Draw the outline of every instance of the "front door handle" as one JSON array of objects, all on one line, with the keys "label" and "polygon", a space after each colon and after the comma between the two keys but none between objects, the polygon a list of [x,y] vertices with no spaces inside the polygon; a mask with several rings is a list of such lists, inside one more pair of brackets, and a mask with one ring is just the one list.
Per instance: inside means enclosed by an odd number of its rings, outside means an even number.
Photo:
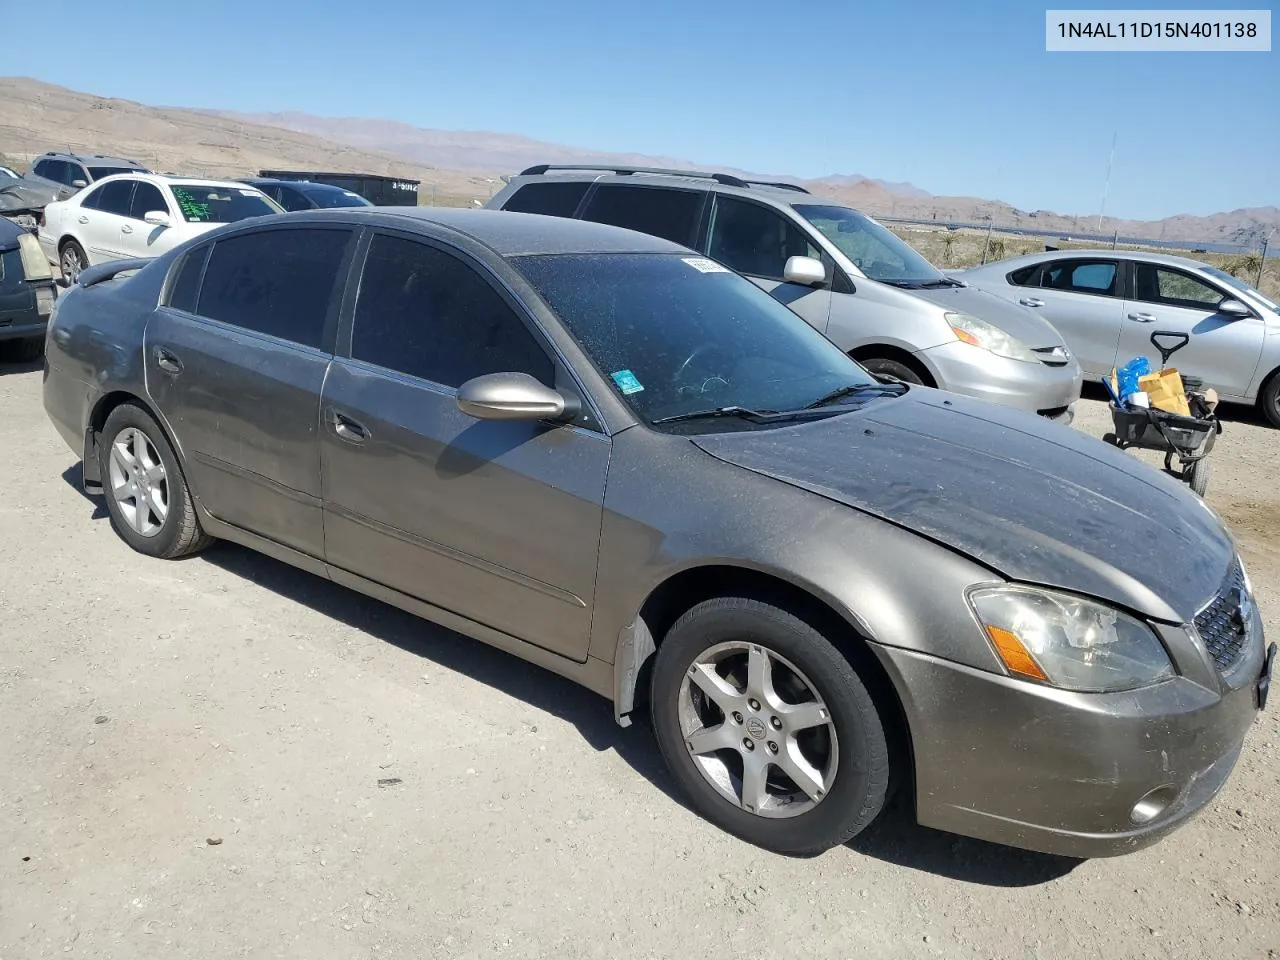
[{"label": "front door handle", "polygon": [[362,424],[334,410],[331,422],[337,435],[348,442],[357,443],[363,443],[371,436],[370,431]]},{"label": "front door handle", "polygon": [[1157,317],[1151,313],[1141,312],[1134,312],[1127,315],[1129,320],[1141,323],[1151,323],[1156,321]]},{"label": "front door handle", "polygon": [[1040,299],[1032,297],[1025,297],[1018,300],[1021,305],[1028,307],[1040,307],[1044,306],[1044,301]]},{"label": "front door handle", "polygon": [[122,227],[122,232],[126,234],[130,234],[133,232],[133,228],[128,224],[123,224]]},{"label": "front door handle", "polygon": [[165,348],[161,347],[157,347],[154,353],[157,365],[162,370],[175,376],[181,373],[183,368],[182,364],[177,356]]}]

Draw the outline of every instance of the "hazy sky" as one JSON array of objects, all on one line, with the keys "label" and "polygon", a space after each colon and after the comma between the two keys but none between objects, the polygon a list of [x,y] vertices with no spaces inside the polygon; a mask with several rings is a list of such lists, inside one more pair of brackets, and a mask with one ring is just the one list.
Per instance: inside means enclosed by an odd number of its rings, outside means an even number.
[{"label": "hazy sky", "polygon": [[[805,4],[655,0],[634,4],[554,0],[550,3],[294,0],[213,0],[185,11],[171,0],[62,1],[54,8],[24,0],[0,0],[0,31],[31,42],[5,43],[0,71],[150,104],[390,118],[428,127],[506,132],[583,147],[657,154],[799,177],[845,172],[914,183],[930,192],[999,198],[1022,208],[1086,214],[1098,212],[1113,132],[1118,136],[1106,213],[1141,219],[1280,204],[1280,53],[1049,54],[1044,51],[1045,6],[1026,2],[812,2]],[[1195,8],[1201,5],[1162,0],[1165,7]]]}]

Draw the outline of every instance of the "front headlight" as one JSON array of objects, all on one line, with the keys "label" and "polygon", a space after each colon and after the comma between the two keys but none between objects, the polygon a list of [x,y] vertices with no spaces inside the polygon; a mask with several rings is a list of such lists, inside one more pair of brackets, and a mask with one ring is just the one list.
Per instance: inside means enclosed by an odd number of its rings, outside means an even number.
[{"label": "front headlight", "polygon": [[1148,685],[1175,675],[1171,661],[1160,640],[1146,624],[1109,606],[1066,594],[1013,585],[977,589],[968,594],[971,605],[1001,659],[1012,674],[1068,690],[1084,692],[1114,692]]},{"label": "front headlight", "polygon": [[998,356],[1020,361],[1039,363],[1039,357],[1023,343],[1003,330],[987,321],[967,314],[948,312],[943,317],[960,341],[983,348]]}]

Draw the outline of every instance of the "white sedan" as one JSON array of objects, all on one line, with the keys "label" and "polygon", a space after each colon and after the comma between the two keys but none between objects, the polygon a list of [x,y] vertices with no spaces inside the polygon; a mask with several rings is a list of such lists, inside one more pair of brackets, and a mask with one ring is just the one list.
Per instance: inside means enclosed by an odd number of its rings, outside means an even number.
[{"label": "white sedan", "polygon": [[144,174],[110,175],[65,200],[48,203],[39,222],[38,237],[46,257],[61,270],[64,281],[73,284],[83,268],[112,260],[155,257],[221,224],[264,215],[283,213],[284,209],[259,190],[241,183]]}]

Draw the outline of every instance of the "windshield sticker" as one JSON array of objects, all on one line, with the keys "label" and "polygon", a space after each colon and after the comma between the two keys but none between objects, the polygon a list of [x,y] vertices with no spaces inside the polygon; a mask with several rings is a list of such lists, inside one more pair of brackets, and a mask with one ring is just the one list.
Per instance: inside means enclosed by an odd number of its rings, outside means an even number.
[{"label": "windshield sticker", "polygon": [[630,369],[625,369],[613,373],[611,376],[613,380],[623,394],[627,395],[644,391],[643,386]]},{"label": "windshield sticker", "polygon": [[727,269],[714,261],[706,258],[682,258],[684,262],[688,264],[703,273],[725,273],[729,272]]}]

